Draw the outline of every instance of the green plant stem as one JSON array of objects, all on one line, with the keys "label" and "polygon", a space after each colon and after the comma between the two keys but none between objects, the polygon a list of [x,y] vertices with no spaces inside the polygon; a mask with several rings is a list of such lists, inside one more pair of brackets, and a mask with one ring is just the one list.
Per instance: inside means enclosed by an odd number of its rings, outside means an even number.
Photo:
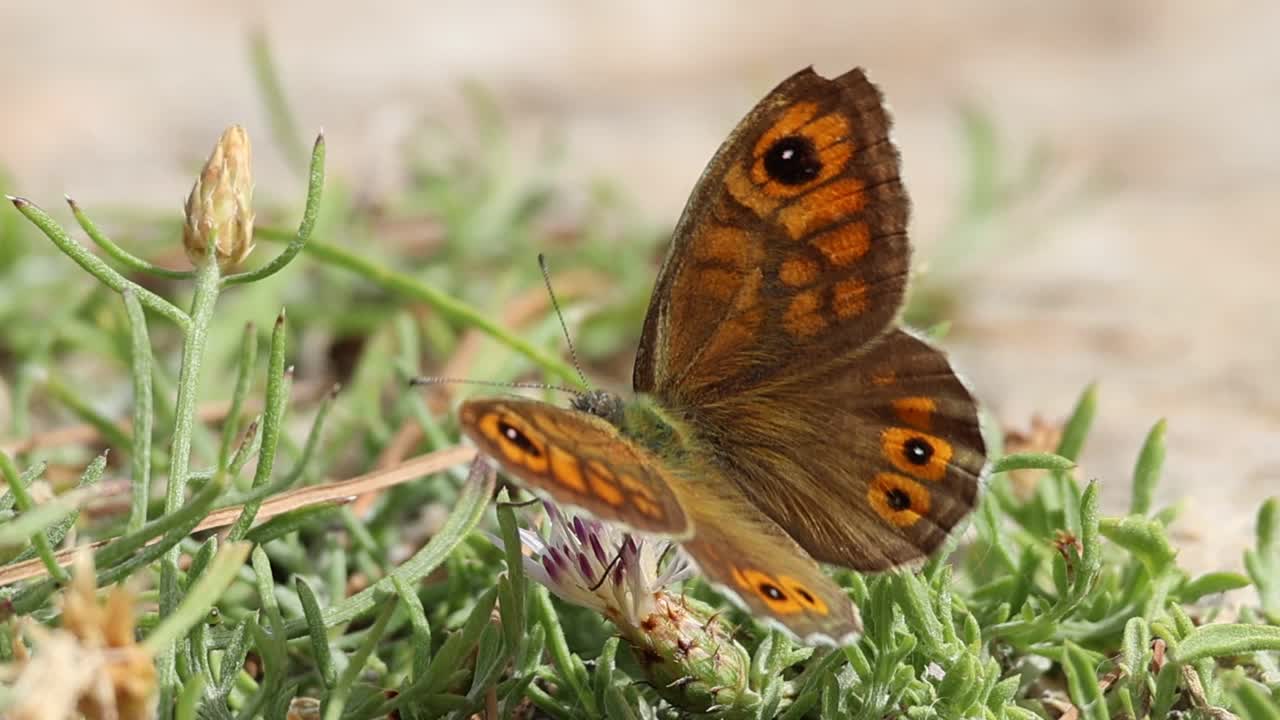
[{"label": "green plant stem", "polygon": [[39,207],[24,198],[6,196],[24,216],[40,229],[60,250],[106,286],[117,292],[121,292],[127,287],[133,288],[143,305],[172,321],[190,335],[192,318],[171,303],[152,292],[130,281],[70,237],[55,220]]},{"label": "green plant stem", "polygon": [[[214,253],[209,253],[206,259],[197,269],[189,327],[184,342],[174,417],[175,421],[165,505],[166,514],[176,513],[184,504],[190,462],[191,440],[199,391],[200,373],[208,332],[219,291],[219,267]],[[160,611],[163,617],[172,614],[180,601],[178,582],[180,548],[176,542],[165,555],[161,565],[160,586]],[[161,693],[159,705],[162,718],[170,717],[173,708],[177,677],[175,661],[177,648],[175,639],[158,657],[159,685]]]},{"label": "green plant stem", "polygon": [[64,196],[77,222],[93,242],[108,255],[129,270],[171,279],[188,279],[194,276],[195,270],[174,270],[160,267],[130,253],[113,241],[105,234],[96,225],[70,196]]},{"label": "green plant stem", "polygon": [[134,400],[131,455],[133,476],[131,480],[131,503],[129,519],[126,526],[126,533],[134,532],[145,524],[150,490],[152,431],[154,419],[152,383],[153,367],[151,349],[144,312],[141,305],[132,289],[128,288],[122,294],[129,324],[131,344],[131,364]]},{"label": "green plant stem", "polygon": [[[307,253],[319,260],[351,272],[390,291],[427,304],[445,316],[457,322],[474,327],[521,354],[545,371],[558,377],[574,386],[582,386],[580,376],[572,365],[531,344],[492,321],[481,311],[408,275],[390,270],[356,254],[318,240],[312,240],[306,247]],[[281,241],[288,239],[290,235],[274,229],[260,228],[257,234],[265,239]]]}]

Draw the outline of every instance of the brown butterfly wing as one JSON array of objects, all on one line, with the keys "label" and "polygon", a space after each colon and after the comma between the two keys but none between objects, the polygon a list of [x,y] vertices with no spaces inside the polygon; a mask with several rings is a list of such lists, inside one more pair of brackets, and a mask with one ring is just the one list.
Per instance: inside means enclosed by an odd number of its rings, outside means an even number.
[{"label": "brown butterfly wing", "polygon": [[933,553],[961,519],[973,509],[987,460],[976,404],[941,352],[903,330],[893,330],[862,353],[837,366],[723,399],[698,409],[700,426],[722,428],[720,462],[733,469],[726,474],[753,503],[772,518],[817,560],[865,571],[883,570]]},{"label": "brown butterfly wing", "polygon": [[756,616],[776,621],[804,640],[844,644],[856,638],[863,630],[859,613],[845,592],[825,574],[811,556],[775,522],[759,510],[726,478],[715,477],[715,470],[701,472],[698,483],[678,482],[676,488],[689,511],[696,530],[694,536],[683,543],[683,548],[695,561],[706,578],[737,600]]},{"label": "brown butterfly wing", "polygon": [[511,398],[470,400],[462,404],[459,413],[462,429],[484,454],[493,458],[531,489],[549,496],[560,503],[581,508],[598,517],[640,531],[680,537],[690,534],[691,524],[660,462],[651,453],[620,434],[614,426],[593,415],[532,400]]},{"label": "brown butterfly wing", "polygon": [[671,404],[688,406],[846,356],[875,338],[890,325],[902,301],[909,265],[909,246],[905,233],[910,205],[899,179],[899,156],[888,137],[890,123],[879,92],[858,68],[830,81],[807,69],[782,82],[743,119],[706,168],[674,232],[672,245],[656,284],[637,355],[633,381],[636,391],[653,393]]}]

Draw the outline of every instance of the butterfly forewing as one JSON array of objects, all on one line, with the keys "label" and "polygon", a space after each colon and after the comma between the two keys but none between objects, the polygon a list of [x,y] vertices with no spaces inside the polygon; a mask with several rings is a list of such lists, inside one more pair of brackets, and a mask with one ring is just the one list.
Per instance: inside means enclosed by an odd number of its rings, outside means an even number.
[{"label": "butterfly forewing", "polygon": [[906,231],[909,203],[900,182],[898,153],[888,138],[889,122],[878,91],[858,69],[830,81],[806,69],[783,82],[751,111],[717,153],[698,184],[673,235],[672,246],[658,280],[644,328],[633,379],[635,389],[692,405],[840,358],[881,334],[891,323],[901,303],[910,262]]},{"label": "butterfly forewing", "polygon": [[679,537],[689,534],[690,522],[670,484],[664,466],[650,453],[621,435],[613,425],[591,414],[531,400],[511,398],[466,401],[458,411],[463,430],[485,454],[495,459],[532,489],[550,496],[558,502],[584,509],[601,519],[643,531]]}]

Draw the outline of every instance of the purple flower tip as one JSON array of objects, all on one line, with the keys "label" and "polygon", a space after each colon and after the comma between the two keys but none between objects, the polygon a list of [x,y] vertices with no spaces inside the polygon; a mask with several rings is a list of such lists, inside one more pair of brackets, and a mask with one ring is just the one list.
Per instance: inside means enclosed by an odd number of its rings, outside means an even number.
[{"label": "purple flower tip", "polygon": [[601,565],[605,565],[608,563],[607,556],[599,540],[599,536],[593,533],[590,537],[590,542],[592,550],[597,560]]}]

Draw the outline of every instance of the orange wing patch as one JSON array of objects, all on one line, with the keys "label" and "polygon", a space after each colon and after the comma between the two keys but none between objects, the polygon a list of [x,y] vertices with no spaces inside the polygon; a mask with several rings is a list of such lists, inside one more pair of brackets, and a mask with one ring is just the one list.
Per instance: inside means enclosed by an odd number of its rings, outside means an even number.
[{"label": "orange wing patch", "polygon": [[734,566],[732,570],[732,576],[736,585],[741,589],[759,598],[777,615],[789,615],[805,611],[825,616],[829,614],[829,607],[817,594],[795,578],[787,575],[781,575],[776,578],[769,574],[759,570]]},{"label": "orange wing patch", "polygon": [[906,428],[890,427],[881,432],[882,453],[896,468],[912,476],[931,481],[938,481],[944,479],[947,469],[947,465],[953,454],[952,446],[946,441],[938,437]]},{"label": "orange wing patch", "polygon": [[492,413],[483,416],[479,422],[479,430],[499,448],[507,461],[525,468],[532,472],[542,474],[548,470],[547,442],[546,437],[517,416]]},{"label": "orange wing patch", "polygon": [[560,484],[579,494],[586,493],[587,487],[579,462],[574,456],[558,446],[553,445],[550,449],[550,473],[552,478]]},{"label": "orange wing patch", "polygon": [[790,106],[779,120],[760,137],[755,146],[753,152],[753,157],[760,157],[779,140],[804,127],[817,112],[817,105],[812,102],[797,102]]},{"label": "orange wing patch", "polygon": [[875,512],[888,522],[899,528],[907,528],[916,524],[929,510],[931,503],[930,493],[925,487],[907,477],[894,473],[879,473],[873,479],[868,488],[868,500]]},{"label": "orange wing patch", "polygon": [[847,279],[836,282],[832,291],[832,310],[839,319],[846,319],[862,313],[867,309],[868,301],[868,287],[863,281],[856,279]]},{"label": "orange wing patch", "polygon": [[816,291],[805,291],[797,294],[793,297],[783,317],[783,325],[787,332],[796,337],[804,338],[812,336],[822,331],[828,323],[817,311],[819,307],[819,299]]},{"label": "orange wing patch", "polygon": [[819,272],[818,263],[811,259],[802,257],[793,257],[783,261],[779,269],[778,276],[783,283],[792,287],[803,287],[813,283],[818,278]]},{"label": "orange wing patch", "polygon": [[932,398],[920,396],[913,396],[893,400],[891,404],[897,417],[904,423],[913,428],[923,431],[931,430],[933,422],[933,415],[937,406]]},{"label": "orange wing patch", "polygon": [[719,261],[741,269],[757,266],[764,259],[764,252],[760,241],[742,229],[724,225],[712,225],[701,231],[699,242],[695,244],[696,256],[699,260]]},{"label": "orange wing patch", "polygon": [[591,494],[613,507],[618,507],[622,505],[624,501],[624,495],[617,485],[597,474],[589,475]]},{"label": "orange wing patch", "polygon": [[829,184],[811,192],[778,211],[778,219],[792,238],[802,238],[864,208],[867,202],[866,187],[864,182],[856,178],[847,178]]},{"label": "orange wing patch", "polygon": [[810,240],[810,244],[817,248],[830,264],[838,268],[848,267],[864,256],[870,248],[870,232],[868,226],[861,222],[852,222],[831,230],[823,232]]}]

